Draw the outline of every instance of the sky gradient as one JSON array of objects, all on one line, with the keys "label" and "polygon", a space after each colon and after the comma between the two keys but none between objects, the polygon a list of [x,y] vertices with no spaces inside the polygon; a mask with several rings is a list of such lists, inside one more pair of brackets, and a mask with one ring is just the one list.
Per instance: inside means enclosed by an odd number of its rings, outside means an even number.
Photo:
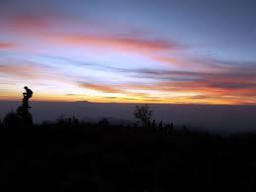
[{"label": "sky gradient", "polygon": [[255,0],[128,0],[0,0],[0,100],[19,100],[25,84],[35,92],[33,100],[42,101],[75,101],[145,103],[182,103],[217,104],[256,104],[256,5]]}]

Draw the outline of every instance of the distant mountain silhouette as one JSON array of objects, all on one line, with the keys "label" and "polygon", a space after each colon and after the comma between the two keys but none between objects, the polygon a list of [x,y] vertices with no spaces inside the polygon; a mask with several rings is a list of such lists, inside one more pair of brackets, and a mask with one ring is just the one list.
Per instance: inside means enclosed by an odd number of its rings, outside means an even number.
[{"label": "distant mountain silhouette", "polygon": [[81,101],[74,101],[77,103],[93,103],[85,100],[83,100]]}]

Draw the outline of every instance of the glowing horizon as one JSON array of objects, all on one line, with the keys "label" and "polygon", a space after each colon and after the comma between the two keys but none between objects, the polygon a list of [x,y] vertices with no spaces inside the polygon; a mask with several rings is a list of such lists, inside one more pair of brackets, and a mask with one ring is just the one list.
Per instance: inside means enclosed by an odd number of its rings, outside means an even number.
[{"label": "glowing horizon", "polygon": [[[49,1],[27,0],[26,3],[14,0],[0,2],[0,100],[20,100],[25,84],[34,91],[33,101],[74,101],[105,102],[136,103],[212,104],[247,104],[256,105],[256,35],[254,6],[249,3],[243,3],[242,1],[229,10],[224,6],[220,8],[221,1],[208,2],[204,1],[188,5],[175,0],[171,1],[132,1],[119,1],[111,0],[106,3],[98,1]],[[236,9],[241,11],[239,16]]]}]

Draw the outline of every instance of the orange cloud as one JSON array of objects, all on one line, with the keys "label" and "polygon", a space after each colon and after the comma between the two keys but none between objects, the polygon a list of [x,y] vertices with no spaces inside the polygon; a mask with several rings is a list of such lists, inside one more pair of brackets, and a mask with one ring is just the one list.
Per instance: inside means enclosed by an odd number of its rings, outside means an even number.
[{"label": "orange cloud", "polygon": [[157,57],[153,57],[153,59],[161,63],[164,63],[172,66],[181,67],[187,67],[190,65],[187,63],[183,62],[180,60],[175,58],[167,57],[159,57],[155,56]]},{"label": "orange cloud", "polygon": [[0,49],[10,49],[15,47],[17,46],[13,43],[5,43],[1,42],[3,43],[0,42]]},{"label": "orange cloud", "polygon": [[0,65],[0,73],[9,75],[21,78],[26,78],[37,79],[40,75],[40,71],[42,71],[44,70],[40,67],[32,65]]},{"label": "orange cloud", "polygon": [[120,93],[125,92],[122,89],[114,88],[112,84],[111,86],[109,85],[101,85],[97,84],[87,83],[81,82],[83,83],[79,83],[79,85],[82,89],[83,88],[89,89],[102,92],[107,93]]},{"label": "orange cloud", "polygon": [[180,44],[166,40],[151,39],[147,39],[135,37],[122,37],[117,35],[115,36],[108,36],[92,35],[87,34],[83,35],[68,35],[64,36],[62,35],[49,38],[52,42],[52,40],[62,44],[65,46],[82,46],[92,48],[102,49],[108,51],[112,50],[119,51],[125,51],[123,52],[144,56],[155,61],[163,64],[167,64],[171,66],[179,67],[188,67],[188,64],[178,59],[170,57],[165,57],[157,56],[158,53],[162,53],[171,51],[175,51],[179,50],[183,48]]},{"label": "orange cloud", "polygon": [[55,46],[59,44],[66,46],[80,46],[96,48],[107,50],[124,51],[128,53],[139,54],[147,57],[153,60],[158,62],[176,66],[181,67],[188,66],[183,62],[182,62],[177,59],[166,57],[157,57],[156,54],[160,52],[174,51],[179,50],[184,48],[184,46],[176,42],[168,40],[156,39],[143,38],[143,33],[139,37],[133,34],[129,36],[115,35],[104,35],[82,34],[70,34],[64,35],[55,31],[55,33],[51,33],[50,30],[56,28],[57,30],[58,21],[65,19],[65,26],[72,26],[75,20],[76,25],[80,25],[80,27],[85,29],[96,26],[91,22],[86,22],[86,24],[77,18],[74,18],[68,15],[54,14],[51,13],[50,16],[46,16],[24,15],[20,15],[13,17],[9,18],[9,24],[7,24],[13,28],[14,33],[30,35],[34,36],[34,39],[43,39],[47,41],[51,44],[55,42]]},{"label": "orange cloud", "polygon": [[69,82],[68,78],[65,77],[55,71],[54,70],[54,69],[50,67],[37,65],[36,63],[31,63],[25,64],[21,63],[23,64],[14,64],[6,65],[0,64],[0,74],[7,75],[11,77],[12,78],[16,78],[30,80],[52,80],[62,82]]},{"label": "orange cloud", "polygon": [[175,43],[171,43],[167,41],[159,40],[141,39],[133,37],[108,36],[85,35],[84,35],[75,35],[71,36],[67,36],[57,37],[57,41],[62,43],[66,45],[90,46],[112,49],[121,50],[132,52],[137,52],[141,53],[142,52],[147,53],[161,51],[166,51],[172,49],[176,49],[180,47],[179,45]]},{"label": "orange cloud", "polygon": [[[138,90],[142,91],[154,91],[156,94],[153,96],[160,98],[160,102],[187,103],[197,103],[220,104],[239,104],[252,103],[256,104],[256,77],[253,76],[253,72],[247,72],[247,73],[240,71],[240,73],[236,70],[225,73],[217,73],[213,74],[209,73],[186,72],[170,71],[168,74],[168,71],[140,71],[143,73],[139,76],[149,75],[149,77],[161,79],[163,77],[163,81],[155,84],[147,85],[127,85],[126,88]],[[167,77],[170,76],[170,79]]]}]

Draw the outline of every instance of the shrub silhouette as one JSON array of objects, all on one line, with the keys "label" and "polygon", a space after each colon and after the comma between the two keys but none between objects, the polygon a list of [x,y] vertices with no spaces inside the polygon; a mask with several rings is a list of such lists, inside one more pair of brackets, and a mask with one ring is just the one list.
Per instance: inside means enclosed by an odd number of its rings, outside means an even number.
[{"label": "shrub silhouette", "polygon": [[110,125],[109,121],[105,118],[103,118],[103,119],[99,121],[99,124],[100,126],[109,127]]},{"label": "shrub silhouette", "polygon": [[19,106],[17,110],[17,114],[21,119],[23,124],[30,125],[34,124],[33,123],[33,119],[31,114],[28,109],[29,108],[23,108],[25,107],[21,106],[20,107]]},{"label": "shrub silhouette", "polygon": [[148,105],[146,104],[144,105],[136,105],[134,112],[134,114],[135,118],[140,120],[142,122],[144,126],[149,126],[150,124],[151,119],[152,115],[152,111],[150,110]]},{"label": "shrub silhouette", "polygon": [[74,125],[79,124],[79,122],[78,118],[77,118],[74,116],[70,117],[66,117],[66,116],[62,114],[63,115],[60,115],[57,119],[57,124],[65,126]]},{"label": "shrub silhouette", "polygon": [[7,113],[3,120],[3,122],[4,126],[9,127],[17,127],[21,125],[22,121],[21,117],[16,113],[12,111],[8,113]]}]

